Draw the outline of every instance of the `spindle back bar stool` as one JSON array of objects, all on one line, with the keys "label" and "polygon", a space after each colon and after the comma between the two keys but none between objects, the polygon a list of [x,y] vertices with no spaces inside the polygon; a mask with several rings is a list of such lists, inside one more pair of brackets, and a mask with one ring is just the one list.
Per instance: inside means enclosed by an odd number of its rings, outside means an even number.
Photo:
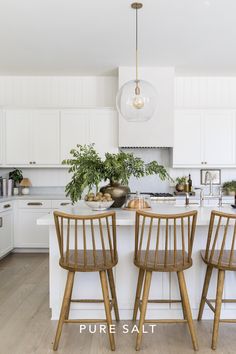
[{"label": "spindle back bar stool", "polygon": [[[198,316],[198,320],[201,320],[205,304],[205,302],[214,313],[214,320],[212,340],[212,349],[216,349],[219,327],[219,323],[222,322],[236,323],[236,320],[231,319],[229,320],[226,319],[222,320],[220,319],[221,307],[222,303],[236,303],[236,299],[222,299],[225,275],[225,271],[236,271],[236,252],[235,248],[236,236],[236,214],[229,214],[217,211],[212,211],[210,221],[206,245],[206,249],[201,252],[201,257],[207,266]],[[207,295],[213,269],[217,269],[218,271],[217,289],[216,294],[216,299],[207,299]],[[211,304],[215,302],[215,307]]]},{"label": "spindle back bar stool", "polygon": [[[136,350],[139,350],[141,345],[143,325],[146,323],[174,323],[187,322],[189,327],[190,332],[194,349],[198,351],[198,344],[192,317],[186,285],[183,271],[192,266],[192,251],[196,225],[197,211],[192,211],[180,214],[164,215],[156,214],[144,211],[136,211],[135,236],[135,245],[134,264],[139,268],[139,272],[133,316],[133,320],[136,321],[138,309],[140,309],[139,330],[136,342]],[[151,282],[152,272],[177,272],[181,300],[149,300],[149,293]],[[146,320],[147,303],[175,303],[178,302],[182,304],[184,320]]]},{"label": "spindle back bar stool", "polygon": [[[110,326],[112,323],[111,312],[111,308],[114,307],[116,320],[119,320],[119,316],[115,286],[112,268],[117,264],[118,260],[116,241],[116,217],[114,211],[91,215],[76,215],[55,211],[54,216],[60,254],[59,265],[68,271],[66,286],[56,333],[53,349],[57,350],[64,322],[65,323],[107,323],[111,349],[115,350],[114,334],[109,331]],[[75,272],[99,272],[103,296],[103,300],[91,299],[72,299],[72,294]],[[106,315],[106,320],[90,319],[69,320],[69,316],[70,306],[71,302],[88,303],[104,303]],[[106,272],[108,276],[112,300],[109,299],[109,293]]]}]

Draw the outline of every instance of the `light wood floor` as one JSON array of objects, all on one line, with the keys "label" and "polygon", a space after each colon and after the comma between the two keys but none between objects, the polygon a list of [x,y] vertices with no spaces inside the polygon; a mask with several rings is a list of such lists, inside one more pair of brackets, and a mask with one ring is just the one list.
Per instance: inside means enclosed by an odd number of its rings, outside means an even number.
[{"label": "light wood floor", "polygon": [[[48,255],[42,254],[13,254],[0,261],[0,354],[42,354],[53,353],[52,346],[56,326],[56,322],[50,320],[50,313],[48,303]],[[163,354],[178,354],[193,353],[189,333],[185,324],[177,325],[159,325],[154,334],[149,333],[144,335],[142,348],[140,354],[154,353]],[[109,346],[107,335],[103,334],[78,333],[78,326],[69,324],[64,326],[58,353],[75,354],[99,354],[111,353]],[[236,354],[236,325],[221,324],[218,348],[216,354]],[[196,324],[200,348],[199,354],[214,353],[210,348],[211,341],[212,325],[211,321],[205,321]],[[136,335],[122,333],[122,321],[116,335],[116,353],[136,353],[134,348]]]}]

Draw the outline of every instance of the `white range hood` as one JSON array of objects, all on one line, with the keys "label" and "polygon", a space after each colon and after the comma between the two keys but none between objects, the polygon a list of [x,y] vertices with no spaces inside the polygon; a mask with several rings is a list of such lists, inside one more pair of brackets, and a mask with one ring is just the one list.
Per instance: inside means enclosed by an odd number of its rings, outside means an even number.
[{"label": "white range hood", "polygon": [[[143,122],[127,122],[120,114],[119,119],[119,147],[142,147],[146,148],[161,147],[173,147],[174,129],[174,86],[175,72],[173,67],[141,67],[139,71],[140,79],[150,82],[155,88],[157,92],[157,107],[153,116],[149,121]],[[134,80],[135,76],[135,67],[119,67],[119,89],[126,81]]]}]

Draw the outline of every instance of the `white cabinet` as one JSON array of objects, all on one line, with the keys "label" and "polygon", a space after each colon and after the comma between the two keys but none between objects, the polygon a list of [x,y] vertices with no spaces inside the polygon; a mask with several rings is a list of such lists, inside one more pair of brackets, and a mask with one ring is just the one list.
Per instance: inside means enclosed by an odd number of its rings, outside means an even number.
[{"label": "white cabinet", "polygon": [[95,109],[97,110],[90,110],[90,125],[89,132],[90,130],[89,139],[89,143],[94,143],[96,149],[103,158],[106,152],[114,153],[118,152],[118,121],[117,112],[113,110]]},{"label": "white cabinet", "polygon": [[235,155],[235,138],[236,134],[235,127],[235,121],[236,117],[234,112],[229,110],[222,110],[218,111],[208,110],[178,110],[175,114],[175,129],[173,155],[173,167],[234,167],[236,164]]},{"label": "white cabinet", "polygon": [[46,226],[38,227],[36,223],[37,219],[51,211],[51,201],[35,200],[27,200],[25,201],[19,201],[18,206],[16,224],[14,239],[14,246],[17,248],[48,248],[49,246],[48,230]]},{"label": "white cabinet", "polygon": [[8,253],[13,249],[13,210],[8,210],[10,211],[6,211],[0,212],[0,258],[4,256]]},{"label": "white cabinet", "polygon": [[70,151],[71,149],[75,148],[77,144],[83,145],[88,143],[89,137],[89,115],[88,110],[81,109],[79,110],[65,110],[61,111],[61,145],[60,149],[61,155],[61,160],[71,158]]},{"label": "white cabinet", "polygon": [[234,112],[222,110],[217,111],[211,111],[203,113],[204,135],[204,162],[209,166],[214,166],[235,165],[235,116]]},{"label": "white cabinet", "polygon": [[6,164],[11,165],[28,165],[31,160],[31,122],[32,112],[28,110],[7,110],[5,113],[5,120],[6,132],[5,130],[6,138]]},{"label": "white cabinet", "polygon": [[60,114],[58,110],[38,110],[33,112],[32,123],[32,134],[31,132],[32,140],[32,160],[38,165],[56,165],[60,163],[60,153],[59,149],[60,143]]},{"label": "white cabinet", "polygon": [[116,152],[118,149],[118,120],[116,111],[111,109],[78,109],[76,110],[65,110],[61,111],[61,160],[72,157],[70,155],[70,150],[76,147],[77,144],[83,145],[84,144],[90,144],[94,143],[96,149],[102,157],[105,152]]},{"label": "white cabinet", "polygon": [[3,164],[3,138],[4,137],[3,130],[3,115],[1,110],[0,112],[0,165]]},{"label": "white cabinet", "polygon": [[58,110],[7,110],[5,113],[6,137],[6,165],[55,165],[59,164],[59,151],[60,137],[59,133],[60,125],[60,115]]},{"label": "white cabinet", "polygon": [[175,130],[174,138],[173,159],[174,165],[201,165],[202,159],[202,141],[203,143],[202,134],[202,121],[200,112],[188,111],[179,111],[175,113],[175,117],[174,132]]}]

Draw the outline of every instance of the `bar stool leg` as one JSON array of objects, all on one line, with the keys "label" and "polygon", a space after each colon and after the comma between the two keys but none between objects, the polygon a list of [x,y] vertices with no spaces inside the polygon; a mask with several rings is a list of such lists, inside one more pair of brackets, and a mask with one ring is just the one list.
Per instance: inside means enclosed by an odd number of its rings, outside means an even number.
[{"label": "bar stool leg", "polygon": [[135,301],[134,309],[133,314],[133,321],[136,321],[138,310],[140,299],[143,283],[144,277],[144,273],[145,273],[144,269],[141,269],[140,267],[139,272],[138,281],[137,285]]},{"label": "bar stool leg", "polygon": [[69,298],[69,302],[65,317],[66,320],[68,320],[69,316],[70,308],[72,293],[73,289],[74,279],[75,274],[73,271],[73,276],[71,290]]},{"label": "bar stool leg", "polygon": [[115,284],[114,280],[113,271],[112,269],[109,269],[107,270],[109,283],[112,297],[114,304],[114,308],[116,321],[118,321],[120,320],[118,306],[116,293]]},{"label": "bar stool leg", "polygon": [[216,302],[214,320],[213,332],[212,339],[212,349],[215,350],[216,348],[217,341],[218,337],[219,324],[220,318],[221,309],[222,301],[223,289],[224,285],[225,271],[223,270],[219,270],[218,273],[217,289]]},{"label": "bar stool leg", "polygon": [[110,333],[110,326],[112,325],[112,321],[110,308],[110,304],[108,288],[107,280],[105,271],[100,271],[100,276],[102,288],[104,303],[106,315],[106,317],[108,328],[108,332],[111,349],[113,352],[115,349],[115,345],[114,334],[112,333]]},{"label": "bar stool leg", "polygon": [[181,300],[182,310],[183,314],[183,318],[186,320],[187,319],[186,314],[185,304],[184,301],[182,291],[182,289],[180,285],[179,279],[178,277],[179,288]]},{"label": "bar stool leg", "polygon": [[143,331],[143,327],[145,319],[147,306],[149,293],[151,282],[152,273],[151,271],[147,271],[146,273],[144,285],[142,301],[140,317],[139,323],[139,327],[138,329],[139,331],[137,335],[136,344],[136,349],[137,351],[140,350],[141,343]]},{"label": "bar stool leg", "polygon": [[199,309],[198,320],[199,322],[202,318],[202,316],[206,300],[209,286],[212,273],[213,269],[214,268],[208,265],[207,268],[205,276],[204,284],[202,292],[201,300]]},{"label": "bar stool leg", "polygon": [[184,274],[183,271],[179,271],[181,272],[177,272],[179,283],[181,290],[182,295],[183,297],[184,307],[188,324],[192,340],[194,350],[198,350],[198,344],[196,334],[192,317],[190,305],[187,291]]},{"label": "bar stool leg", "polygon": [[70,295],[72,291],[74,275],[74,272],[68,272],[67,280],[65,288],[63,300],[61,308],[60,317],[58,323],[56,334],[54,342],[53,349],[55,352],[58,348],[58,346],[61,335],[62,329],[66,314],[68,310]]}]

